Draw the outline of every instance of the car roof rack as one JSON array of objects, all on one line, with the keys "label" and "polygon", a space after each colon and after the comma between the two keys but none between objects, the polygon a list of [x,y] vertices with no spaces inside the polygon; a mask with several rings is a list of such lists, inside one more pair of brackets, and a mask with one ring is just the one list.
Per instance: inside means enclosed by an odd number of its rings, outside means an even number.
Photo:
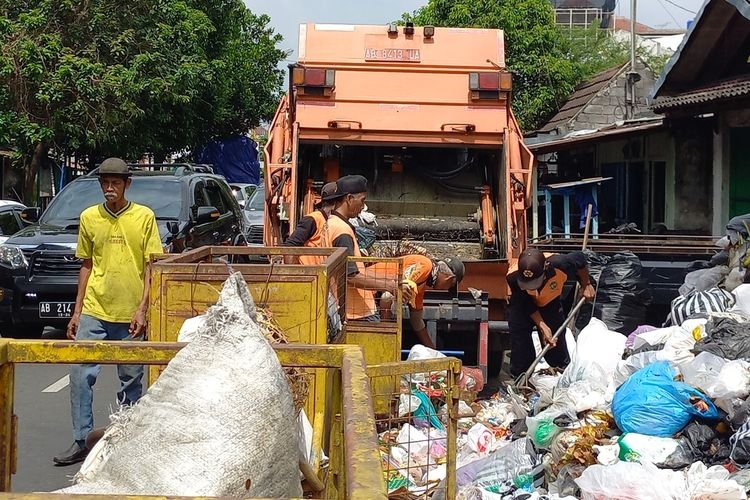
[{"label": "car roof rack", "polygon": [[[174,163],[159,163],[157,164],[128,164],[128,167],[131,172],[170,172],[177,176],[181,176],[194,173],[200,173],[215,174],[212,164],[206,164]],[[87,174],[92,176],[98,173],[99,165]]]}]

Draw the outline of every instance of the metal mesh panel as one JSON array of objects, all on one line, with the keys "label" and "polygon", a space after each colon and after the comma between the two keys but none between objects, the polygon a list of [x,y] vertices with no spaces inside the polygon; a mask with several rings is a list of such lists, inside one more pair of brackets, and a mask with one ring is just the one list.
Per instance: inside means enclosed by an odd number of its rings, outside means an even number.
[{"label": "metal mesh panel", "polygon": [[455,499],[457,413],[458,389],[456,385],[460,371],[460,362],[453,357],[432,360],[385,364],[368,367],[368,374],[371,380],[382,467],[390,499],[418,499],[429,498],[442,488],[445,499],[450,500]]}]

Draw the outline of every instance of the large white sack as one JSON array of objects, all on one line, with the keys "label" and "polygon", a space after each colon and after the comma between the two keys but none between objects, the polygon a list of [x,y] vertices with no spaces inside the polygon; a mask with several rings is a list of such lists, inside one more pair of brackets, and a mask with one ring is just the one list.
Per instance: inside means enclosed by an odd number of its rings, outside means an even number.
[{"label": "large white sack", "polygon": [[291,393],[282,368],[275,353],[254,320],[255,311],[251,296],[240,273],[233,273],[223,286],[219,303],[205,314],[205,324],[193,332],[193,340],[175,356],[156,382],[134,407],[119,414],[84,464],[73,486],[59,491],[63,493],[180,496],[294,497],[301,496],[299,464],[298,426]]},{"label": "large white sack", "polygon": [[566,367],[557,387],[568,387],[577,381],[595,381],[604,388],[611,384],[612,376],[621,358],[625,348],[626,336],[608,329],[605,323],[596,318],[592,318],[588,325],[582,330],[578,337],[575,351],[570,364]]}]

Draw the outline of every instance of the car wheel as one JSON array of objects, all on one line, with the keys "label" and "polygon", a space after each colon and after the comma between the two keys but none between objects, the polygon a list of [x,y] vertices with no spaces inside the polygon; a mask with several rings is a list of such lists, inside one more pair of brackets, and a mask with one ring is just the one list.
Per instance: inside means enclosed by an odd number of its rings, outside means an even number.
[{"label": "car wheel", "polygon": [[26,325],[4,324],[0,326],[0,336],[6,338],[29,339],[40,339],[44,330],[44,326],[38,325]]}]

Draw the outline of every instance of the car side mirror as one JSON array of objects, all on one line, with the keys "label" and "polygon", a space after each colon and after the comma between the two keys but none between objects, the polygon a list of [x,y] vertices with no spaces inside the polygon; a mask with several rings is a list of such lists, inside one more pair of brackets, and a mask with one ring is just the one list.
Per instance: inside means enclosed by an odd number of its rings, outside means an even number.
[{"label": "car side mirror", "polygon": [[174,236],[178,235],[180,230],[178,221],[167,221],[166,226],[167,229],[170,234]]},{"label": "car side mirror", "polygon": [[31,224],[38,222],[41,215],[41,208],[37,207],[30,207],[26,208],[20,212],[20,217],[22,221],[26,223]]},{"label": "car side mirror", "polygon": [[221,215],[217,208],[210,206],[203,206],[198,208],[196,213],[195,222],[198,224],[210,223],[218,219]]}]

